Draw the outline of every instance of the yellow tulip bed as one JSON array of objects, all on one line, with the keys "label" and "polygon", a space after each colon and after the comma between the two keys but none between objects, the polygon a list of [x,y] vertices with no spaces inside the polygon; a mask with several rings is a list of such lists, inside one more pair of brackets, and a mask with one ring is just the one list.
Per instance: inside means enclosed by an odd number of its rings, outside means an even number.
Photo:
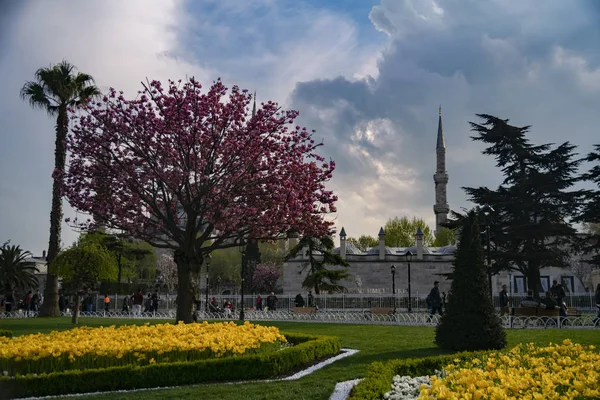
[{"label": "yellow tulip bed", "polygon": [[103,368],[112,366],[135,365],[144,365],[163,362],[190,361],[280,350],[287,341],[277,328],[250,324],[237,325],[233,322],[209,324],[205,322],[198,324],[169,324],[91,328],[81,327],[61,332],[55,331],[49,334],[35,334],[10,338],[0,337],[0,374],[9,375],[49,372],[70,369]]},{"label": "yellow tulip bed", "polygon": [[422,385],[420,399],[550,399],[572,399],[580,397],[595,398],[600,397],[600,355],[593,346],[585,347],[565,340],[562,345],[554,344],[543,347],[536,347],[532,344],[517,346],[508,352],[494,353],[467,361],[457,360],[443,369],[448,374],[442,377],[432,376],[430,389]]}]

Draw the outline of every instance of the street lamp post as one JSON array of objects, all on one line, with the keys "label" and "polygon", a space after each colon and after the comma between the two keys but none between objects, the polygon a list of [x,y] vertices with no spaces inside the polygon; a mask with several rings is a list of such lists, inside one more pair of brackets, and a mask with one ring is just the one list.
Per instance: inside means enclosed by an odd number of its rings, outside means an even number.
[{"label": "street lamp post", "polygon": [[245,279],[246,261],[247,263],[246,257],[246,253],[244,250],[242,253],[241,274],[241,301],[239,319],[240,321],[244,321],[245,317],[244,306],[244,283]]},{"label": "street lamp post", "polygon": [[408,266],[408,313],[412,313],[412,307],[411,286],[411,263],[413,254],[410,250],[405,253],[405,254]]},{"label": "street lamp post", "polygon": [[491,207],[487,205],[484,209],[484,214],[486,218],[486,225],[487,247],[487,264],[488,282],[489,286],[490,296],[493,302],[492,281],[492,277],[491,254],[491,238],[490,225],[491,213],[495,210]]},{"label": "street lamp post", "polygon": [[396,269],[395,265],[392,265],[391,268],[392,280],[392,284],[393,304],[393,309],[394,315],[396,312],[396,305],[395,286],[395,277]]},{"label": "street lamp post", "polygon": [[210,261],[211,257],[209,253],[207,256],[208,259],[207,262],[206,287],[205,300],[205,309],[207,313],[209,310],[209,281]]}]

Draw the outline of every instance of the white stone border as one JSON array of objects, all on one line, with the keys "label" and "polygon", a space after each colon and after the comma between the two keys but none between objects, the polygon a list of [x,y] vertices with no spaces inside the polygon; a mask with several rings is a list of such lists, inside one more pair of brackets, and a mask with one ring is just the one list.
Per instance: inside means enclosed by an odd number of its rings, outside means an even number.
[{"label": "white stone border", "polygon": [[365,378],[361,378],[342,382],[336,384],[334,391],[328,400],[346,400],[350,394],[350,393],[355,386]]},{"label": "white stone border", "polygon": [[340,349],[341,353],[333,357],[327,359],[295,374],[287,377],[275,379],[246,381],[230,382],[219,382],[201,383],[189,385],[164,387],[148,388],[125,390],[98,392],[93,392],[74,394],[68,394],[53,396],[34,397],[24,398],[19,398],[19,400],[52,399],[58,398],[77,397],[90,396],[103,394],[124,393],[133,393],[169,389],[173,389],[181,387],[209,384],[233,384],[256,383],[267,383],[281,381],[288,381],[297,380],[341,359],[351,356],[359,352],[359,350],[342,348]]}]

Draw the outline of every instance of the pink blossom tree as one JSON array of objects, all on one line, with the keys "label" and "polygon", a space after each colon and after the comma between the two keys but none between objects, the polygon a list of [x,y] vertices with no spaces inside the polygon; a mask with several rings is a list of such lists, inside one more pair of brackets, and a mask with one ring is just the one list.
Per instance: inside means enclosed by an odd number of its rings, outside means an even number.
[{"label": "pink blossom tree", "polygon": [[275,263],[263,263],[257,265],[254,272],[252,281],[253,283],[252,291],[256,293],[262,292],[267,293],[276,291],[278,282],[283,275],[282,266]]},{"label": "pink blossom tree", "polygon": [[323,144],[313,141],[313,133],[293,124],[299,112],[282,110],[275,102],[263,103],[257,111],[248,112],[253,96],[235,86],[229,91],[219,79],[205,93],[193,78],[187,81],[170,81],[166,89],[157,81],[152,81],[132,100],[125,99],[123,93],[110,89],[106,96],[72,111],[73,127],[69,136],[70,163],[65,175],[65,194],[74,209],[90,214],[103,225],[145,240],[155,247],[173,250],[178,276],[177,321],[192,322],[193,279],[199,273],[206,255],[217,249],[242,245],[249,239],[271,239],[284,236],[290,232],[318,236],[330,233],[332,223],[324,220],[324,215],[335,211],[336,196],[324,187],[335,167],[335,162],[325,160],[315,152]]}]

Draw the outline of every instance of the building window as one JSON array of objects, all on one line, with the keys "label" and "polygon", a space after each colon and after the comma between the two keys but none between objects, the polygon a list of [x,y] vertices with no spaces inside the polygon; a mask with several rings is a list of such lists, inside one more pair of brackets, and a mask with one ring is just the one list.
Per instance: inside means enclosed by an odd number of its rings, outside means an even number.
[{"label": "building window", "polygon": [[540,276],[542,288],[544,293],[548,291],[550,287],[550,276]]},{"label": "building window", "polygon": [[571,293],[575,291],[574,288],[574,278],[571,276],[562,276],[561,279],[561,283],[565,288],[567,292],[571,292]]},{"label": "building window", "polygon": [[525,277],[523,276],[515,276],[514,279],[514,283],[515,293],[526,293],[525,286]]}]

